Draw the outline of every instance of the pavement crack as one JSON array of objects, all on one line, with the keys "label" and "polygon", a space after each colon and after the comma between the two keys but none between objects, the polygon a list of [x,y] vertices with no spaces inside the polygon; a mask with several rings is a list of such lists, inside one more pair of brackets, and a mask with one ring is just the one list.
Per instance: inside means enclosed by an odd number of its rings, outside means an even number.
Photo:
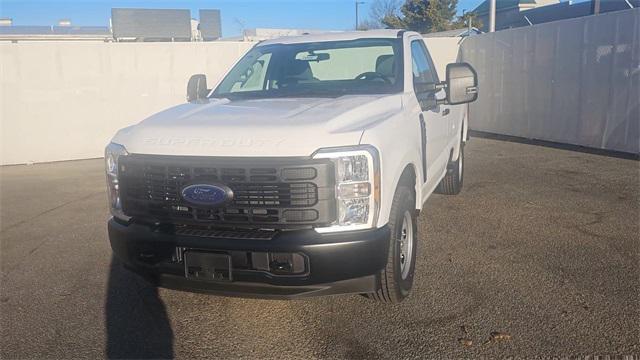
[{"label": "pavement crack", "polygon": [[22,220],[16,223],[12,224],[1,230],[0,229],[0,234],[24,224],[32,221],[42,216],[52,212],[68,205],[81,201],[86,200],[96,195],[104,193],[101,191],[99,192],[95,192],[80,198],[69,201],[52,208],[39,213],[27,219]]},{"label": "pavement crack", "polygon": [[[4,233],[8,230],[19,226],[28,222],[30,222],[42,216],[61,208],[74,203],[86,200],[104,192],[95,192],[77,199],[72,200],[50,209],[44,211],[30,218],[11,225],[1,231],[0,230],[0,234]],[[51,239],[51,237],[45,237],[45,238],[30,250],[29,250],[27,255],[17,264],[13,267],[2,273],[2,280],[5,281],[9,276],[12,273],[23,264],[25,259],[34,253]]]}]

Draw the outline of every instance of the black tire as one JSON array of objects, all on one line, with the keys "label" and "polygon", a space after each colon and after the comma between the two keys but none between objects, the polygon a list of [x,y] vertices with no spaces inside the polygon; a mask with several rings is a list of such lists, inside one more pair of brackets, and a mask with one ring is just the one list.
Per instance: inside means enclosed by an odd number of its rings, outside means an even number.
[{"label": "black tire", "polygon": [[438,185],[437,192],[446,195],[455,195],[459,194],[463,186],[464,176],[464,167],[465,163],[464,158],[464,143],[461,138],[458,160],[454,161],[450,160],[448,164],[445,176]]},{"label": "black tire", "polygon": [[[417,213],[415,209],[415,196],[413,190],[405,186],[399,186],[395,194],[392,205],[390,214],[389,225],[391,236],[389,244],[388,259],[387,265],[381,272],[378,278],[378,290],[373,293],[367,294],[368,297],[379,302],[390,303],[397,303],[402,301],[408,296],[413,284],[418,237],[417,226]],[[412,241],[408,242],[402,242],[403,236],[409,233],[409,227],[411,232]],[[403,263],[407,258],[411,261],[404,272]],[[405,215],[411,219],[411,224],[405,224]],[[402,261],[403,249],[405,258]],[[403,225],[408,228],[403,230]],[[409,248],[410,252],[406,254]],[[402,244],[406,244],[404,248]]]}]

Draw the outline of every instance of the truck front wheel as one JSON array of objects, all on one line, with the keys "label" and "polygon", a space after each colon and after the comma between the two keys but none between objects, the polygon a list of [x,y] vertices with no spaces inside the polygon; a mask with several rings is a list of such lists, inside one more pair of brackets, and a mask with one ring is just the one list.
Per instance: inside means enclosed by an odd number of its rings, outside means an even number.
[{"label": "truck front wheel", "polygon": [[414,273],[418,237],[417,230],[417,213],[415,209],[415,196],[413,191],[405,186],[399,186],[393,200],[389,222],[391,236],[387,266],[380,273],[377,292],[368,294],[368,298],[387,303],[398,303],[408,296],[412,286]]}]

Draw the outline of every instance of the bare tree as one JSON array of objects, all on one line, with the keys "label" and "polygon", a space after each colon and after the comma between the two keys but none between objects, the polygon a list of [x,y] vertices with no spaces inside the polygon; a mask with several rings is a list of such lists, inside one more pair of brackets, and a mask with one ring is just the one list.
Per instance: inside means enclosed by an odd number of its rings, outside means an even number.
[{"label": "bare tree", "polygon": [[370,19],[366,19],[359,22],[357,31],[358,30],[364,31],[369,30],[378,29],[382,28],[382,24],[369,18]]},{"label": "bare tree", "polygon": [[399,15],[403,0],[374,0],[371,6],[369,15],[370,19],[368,22],[369,26],[375,25],[377,28],[381,28],[385,27],[383,20],[386,18]]},{"label": "bare tree", "polygon": [[246,27],[246,21],[240,18],[234,18],[234,20],[233,20],[235,24],[241,33],[244,34],[244,31]]}]

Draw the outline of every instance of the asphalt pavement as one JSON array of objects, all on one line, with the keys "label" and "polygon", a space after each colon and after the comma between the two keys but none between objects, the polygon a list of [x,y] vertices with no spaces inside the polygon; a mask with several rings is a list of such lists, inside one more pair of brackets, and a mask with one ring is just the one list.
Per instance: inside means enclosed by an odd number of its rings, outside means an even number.
[{"label": "asphalt pavement", "polygon": [[640,170],[639,161],[532,145],[473,137],[467,148],[465,187],[459,196],[432,195],[420,217],[416,275],[413,292],[405,302],[394,306],[378,304],[358,295],[287,301],[228,298],[153,288],[123,268],[111,255],[106,232],[108,215],[102,159],[0,167],[0,358],[254,358],[382,358],[631,355],[640,355],[640,228]]}]

